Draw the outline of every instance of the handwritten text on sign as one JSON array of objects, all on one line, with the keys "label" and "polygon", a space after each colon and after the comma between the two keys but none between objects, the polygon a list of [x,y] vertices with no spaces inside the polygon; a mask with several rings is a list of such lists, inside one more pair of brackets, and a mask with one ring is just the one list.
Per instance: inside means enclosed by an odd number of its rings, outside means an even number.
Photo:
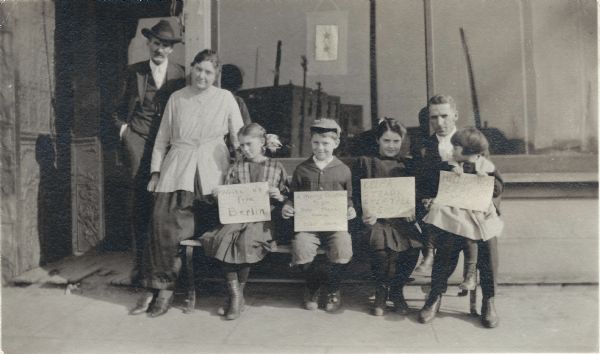
[{"label": "handwritten text on sign", "polygon": [[301,231],[315,232],[324,231],[347,231],[347,191],[316,191],[314,192],[294,192],[294,231],[298,232]]},{"label": "handwritten text on sign", "polygon": [[268,189],[269,189],[267,182],[227,185],[218,186],[218,197],[219,217],[222,224],[242,223],[249,222],[267,221],[271,220],[270,205]]},{"label": "handwritten text on sign", "polygon": [[369,215],[373,215],[379,218],[394,218],[415,216],[415,177],[397,177],[395,178],[383,178],[361,179],[361,197],[363,213]]},{"label": "handwritten text on sign", "polygon": [[471,174],[457,174],[453,172],[440,171],[440,180],[437,195],[435,199],[435,203],[443,205],[452,206],[465,209],[485,211],[489,208],[492,198],[494,186],[494,177],[490,176],[479,176]]}]

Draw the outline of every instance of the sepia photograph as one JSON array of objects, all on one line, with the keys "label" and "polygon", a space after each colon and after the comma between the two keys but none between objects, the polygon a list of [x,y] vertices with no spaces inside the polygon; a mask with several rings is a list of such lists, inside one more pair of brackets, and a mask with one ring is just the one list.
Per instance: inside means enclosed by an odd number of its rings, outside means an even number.
[{"label": "sepia photograph", "polygon": [[598,0],[0,0],[0,238],[2,285],[0,292],[0,352],[8,354],[261,353],[599,353],[598,63]]}]

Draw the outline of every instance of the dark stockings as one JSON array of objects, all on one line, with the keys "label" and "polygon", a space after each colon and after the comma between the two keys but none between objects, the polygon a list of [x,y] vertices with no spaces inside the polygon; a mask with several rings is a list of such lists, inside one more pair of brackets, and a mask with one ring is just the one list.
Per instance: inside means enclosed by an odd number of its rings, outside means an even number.
[{"label": "dark stockings", "polygon": [[222,263],[222,268],[224,272],[227,281],[232,281],[236,280],[240,283],[246,283],[248,279],[250,271],[250,264],[245,263],[243,264],[238,264]]},{"label": "dark stockings", "polygon": [[371,266],[376,280],[379,285],[395,285],[402,286],[407,283],[409,278],[415,267],[419,256],[419,249],[410,249],[402,252],[398,252],[388,249],[383,250],[375,250],[371,251]]},{"label": "dark stockings", "polygon": [[345,265],[341,264],[327,262],[324,264],[320,264],[312,262],[300,266],[305,276],[307,287],[311,290],[316,290],[323,284],[325,284],[327,292],[331,294],[339,290],[343,272]]}]

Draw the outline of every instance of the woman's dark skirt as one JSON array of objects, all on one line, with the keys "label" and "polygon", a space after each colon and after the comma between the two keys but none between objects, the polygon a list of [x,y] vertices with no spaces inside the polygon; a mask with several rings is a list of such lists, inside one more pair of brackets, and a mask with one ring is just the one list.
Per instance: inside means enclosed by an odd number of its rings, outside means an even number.
[{"label": "woman's dark skirt", "polygon": [[197,236],[214,227],[218,222],[218,210],[213,197],[209,195],[201,195],[199,185],[199,181],[197,176],[195,192],[179,190],[174,192],[164,193],[159,192],[155,193],[154,205],[150,233],[144,248],[142,267],[142,278],[141,283],[143,287],[158,289],[173,290],[181,268],[181,259],[179,243],[184,240]]}]

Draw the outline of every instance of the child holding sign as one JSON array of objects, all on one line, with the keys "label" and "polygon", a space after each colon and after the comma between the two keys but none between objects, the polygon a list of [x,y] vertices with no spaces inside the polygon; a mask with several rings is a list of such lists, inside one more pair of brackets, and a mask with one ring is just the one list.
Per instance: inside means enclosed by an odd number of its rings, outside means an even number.
[{"label": "child holding sign", "polygon": [[[385,218],[380,218],[365,207],[365,202],[361,200],[361,179],[400,177],[414,176],[412,161],[399,156],[403,138],[407,135],[405,127],[392,118],[386,118],[374,129],[379,153],[374,157],[362,156],[357,162],[354,177],[354,201],[358,215],[362,217],[365,227],[364,231],[369,243],[372,270],[377,281],[374,305],[371,312],[376,316],[383,316],[389,289],[389,296],[395,306],[396,311],[402,314],[407,314],[409,309],[403,295],[403,289],[416,265],[422,245],[419,232],[414,225],[415,220],[414,211],[414,179],[412,185],[413,199],[411,215],[407,217]],[[387,190],[388,198],[392,190]]]},{"label": "child holding sign", "polygon": [[[341,308],[341,296],[339,288],[343,266],[349,262],[352,256],[352,243],[350,234],[346,231],[336,231],[334,232],[297,232],[292,242],[292,264],[300,266],[306,278],[306,287],[304,297],[304,307],[309,310],[316,310],[318,306],[319,291],[324,280],[328,297],[326,308],[326,312],[335,313]],[[339,146],[341,129],[333,119],[324,118],[314,121],[310,128],[311,134],[311,143],[313,154],[310,158],[299,164],[294,172],[290,188],[292,192],[307,191],[347,191],[348,198],[347,211],[347,220],[353,219],[356,215],[352,202],[352,179],[350,169],[342,162],[333,155],[333,150]],[[325,276],[316,269],[313,261],[321,244],[326,247],[328,262],[326,266]],[[288,200],[282,210],[282,216],[287,219],[294,216],[295,212],[292,200]]]},{"label": "child holding sign", "polygon": [[[503,189],[503,181],[495,166],[486,156],[488,152],[488,142],[486,138],[478,129],[472,127],[463,129],[454,134],[451,139],[454,163],[448,164],[446,170],[451,170],[458,174],[466,173],[494,177],[493,202],[489,202],[489,208],[485,211],[470,210],[436,203],[434,199],[427,200],[425,204],[429,211],[422,221],[436,227],[443,236],[452,235],[461,237],[458,239],[450,237],[441,238],[454,241],[438,247],[439,260],[447,256],[451,270],[455,267],[460,249],[464,245],[466,273],[464,281],[460,285],[461,289],[472,290],[477,286],[476,271],[480,243],[485,246],[486,254],[486,264],[481,264],[481,256],[479,259],[482,276],[483,301],[482,308],[482,323],[487,327],[495,327],[498,321],[493,302],[495,275],[497,266],[497,255],[491,255],[489,244],[497,242],[495,237],[500,235],[503,224],[499,217],[499,199]],[[441,293],[437,294],[436,289],[443,289],[451,272],[436,271],[434,262],[434,271],[432,275],[432,291],[420,315],[421,322],[428,322],[434,317],[441,300]]]},{"label": "child holding sign", "polygon": [[[244,288],[250,272],[250,265],[263,259],[269,251],[272,240],[272,226],[270,221],[235,224],[229,224],[223,225],[217,229],[206,233],[200,238],[206,256],[215,258],[221,261],[227,282],[229,294],[228,306],[218,312],[223,312],[229,321],[238,318],[245,303],[243,294]],[[225,184],[243,184],[257,182],[268,182],[271,205],[271,211],[282,205],[287,191],[287,174],[280,162],[271,160],[264,155],[268,146],[268,139],[265,129],[257,123],[251,123],[242,127],[238,133],[238,137],[243,158],[235,162],[230,168],[225,180]],[[269,146],[273,150],[279,146]]]}]

